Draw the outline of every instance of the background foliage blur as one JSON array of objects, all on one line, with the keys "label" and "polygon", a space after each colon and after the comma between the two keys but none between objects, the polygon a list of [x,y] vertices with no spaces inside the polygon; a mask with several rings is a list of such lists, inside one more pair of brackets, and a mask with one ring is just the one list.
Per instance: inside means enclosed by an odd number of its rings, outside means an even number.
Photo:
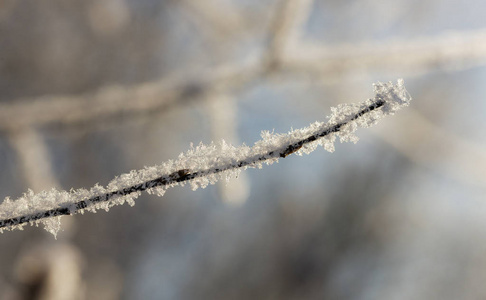
[{"label": "background foliage blur", "polygon": [[477,299],[486,297],[486,201],[486,120],[486,68],[486,2],[478,0],[365,1],[283,0],[248,1],[232,0],[146,0],[64,1],[2,0],[0,8],[0,197],[17,198],[30,187],[36,192],[53,187],[66,189],[105,184],[116,175],[176,157],[193,142],[217,140],[253,144],[262,129],[282,132],[324,119],[332,105],[372,98],[372,82],[403,79],[414,100],[411,107],[369,129],[359,131],[360,143],[337,145],[335,154],[321,150],[304,157],[291,157],[261,170],[248,170],[227,186],[217,185],[193,192],[187,187],[171,189],[161,198],[143,195],[134,207],[115,207],[109,212],[63,217],[63,230],[56,240],[42,229],[33,227],[0,235],[0,299],[461,299]]}]

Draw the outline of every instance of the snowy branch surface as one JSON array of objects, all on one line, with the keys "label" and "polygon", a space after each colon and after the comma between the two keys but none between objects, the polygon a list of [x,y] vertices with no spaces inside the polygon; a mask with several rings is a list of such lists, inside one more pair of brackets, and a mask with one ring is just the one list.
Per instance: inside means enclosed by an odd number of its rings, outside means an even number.
[{"label": "snowy branch surface", "polygon": [[6,230],[21,229],[28,223],[35,225],[42,223],[49,232],[56,235],[60,228],[60,216],[81,213],[88,211],[94,212],[99,209],[109,210],[112,206],[127,203],[133,206],[134,200],[144,191],[162,196],[168,188],[178,185],[190,184],[193,190],[213,184],[222,179],[228,180],[237,176],[240,171],[249,168],[262,168],[264,163],[269,165],[294,153],[300,155],[310,153],[320,145],[328,151],[333,152],[336,138],[343,142],[348,141],[357,142],[358,137],[354,134],[358,127],[368,127],[374,124],[385,115],[391,115],[401,108],[408,105],[411,99],[403,84],[403,80],[398,80],[397,84],[390,83],[378,83],[374,85],[375,97],[358,104],[343,104],[331,109],[332,113],[327,123],[316,122],[305,128],[294,130],[286,134],[275,134],[264,130],[261,135],[262,139],[251,147],[244,145],[235,147],[223,141],[206,145],[201,144],[179,155],[178,159],[168,161],[160,165],[149,167],[118,176],[105,187],[97,184],[89,190],[85,189],[66,191],[51,190],[35,194],[30,190],[20,198],[14,201],[6,198],[0,206],[0,231]]}]

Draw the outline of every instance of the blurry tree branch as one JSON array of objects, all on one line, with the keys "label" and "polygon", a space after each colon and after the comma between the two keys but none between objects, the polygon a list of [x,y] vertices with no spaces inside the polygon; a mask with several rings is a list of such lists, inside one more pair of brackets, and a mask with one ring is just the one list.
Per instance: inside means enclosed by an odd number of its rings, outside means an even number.
[{"label": "blurry tree branch", "polygon": [[363,44],[347,44],[332,46],[326,46],[318,45],[308,42],[300,45],[290,53],[285,62],[286,70],[293,72],[305,72],[328,78],[344,72],[355,72],[361,70],[394,71],[398,71],[402,74],[418,75],[431,70],[460,70],[486,64],[486,29],[459,32],[446,32],[435,36],[401,40],[396,39],[382,42],[371,42]]},{"label": "blurry tree branch", "polygon": [[[395,121],[396,128],[393,130],[393,134],[381,132],[379,128],[369,131],[377,134],[377,137],[383,140],[413,162],[432,170],[439,171],[449,177],[465,184],[477,186],[482,188],[486,188],[486,151],[484,147],[474,142],[455,134],[451,130],[446,130],[435,124],[415,109],[411,108],[406,115],[398,116]],[[408,124],[412,124],[421,130],[409,130],[402,128]]]},{"label": "blurry tree branch", "polygon": [[[191,75],[184,74],[132,86],[112,86],[106,87],[90,95],[68,96],[49,96],[21,99],[10,103],[0,104],[0,130],[6,131],[33,126],[53,124],[70,124],[82,122],[95,122],[122,115],[134,115],[166,110],[175,105],[181,105],[213,90],[226,90],[238,87],[268,74],[264,64],[254,60],[245,63],[229,64]],[[358,47],[354,45],[347,45],[323,47],[315,47],[309,44],[302,44],[297,54],[294,49],[289,57],[279,58],[279,68],[272,70],[272,74],[290,73],[301,74],[313,74],[327,78],[331,78],[343,72],[355,72],[360,69],[397,70],[414,74],[440,68],[458,69],[472,67],[486,63],[486,30],[457,33],[448,33],[433,38],[401,41],[391,41],[380,43],[372,43]],[[270,46],[269,55],[276,55]],[[272,43],[280,43],[279,37]]]},{"label": "blurry tree branch", "polygon": [[167,109],[175,105],[180,105],[186,101],[190,101],[203,95],[213,89],[217,89],[222,86],[229,87],[251,78],[259,69],[252,63],[237,65],[224,65],[217,69],[209,70],[193,80],[184,75],[177,75],[171,78],[165,78],[155,82],[151,82],[133,86],[108,86],[90,95],[68,96],[48,96],[26,99],[19,99],[12,104],[0,104],[0,130],[7,131],[34,126],[54,124],[62,124],[66,125],[84,122],[102,122],[108,118],[123,115],[132,115],[150,113]]},{"label": "blurry tree branch", "polygon": [[178,2],[179,4],[184,6],[185,9],[197,16],[198,21],[203,27],[208,27],[220,37],[230,36],[236,33],[240,33],[244,32],[246,27],[251,26],[246,21],[234,8],[234,4],[230,2],[218,0],[199,1],[197,0],[183,0]]},{"label": "blurry tree branch", "polygon": [[[229,143],[235,145],[241,143],[238,133],[238,113],[237,100],[226,94],[212,94],[214,95],[209,95],[205,101],[206,114],[208,115],[212,140],[224,140]],[[245,172],[239,175],[238,180],[218,184],[218,190],[221,198],[224,202],[235,205],[243,204],[249,196],[249,181]]]},{"label": "blurry tree branch", "polygon": [[263,58],[263,64],[271,71],[280,67],[280,64],[284,64],[285,55],[289,47],[296,47],[303,24],[307,20],[313,1],[314,0],[282,0],[277,3],[277,8],[274,15],[269,32],[270,39],[269,44]]},{"label": "blurry tree branch", "polygon": [[11,144],[16,151],[17,157],[21,171],[27,186],[28,186],[35,191],[39,191],[60,186],[59,181],[52,168],[52,160],[45,141],[40,133],[33,128],[27,128],[29,129],[16,131],[12,133],[8,136]]}]

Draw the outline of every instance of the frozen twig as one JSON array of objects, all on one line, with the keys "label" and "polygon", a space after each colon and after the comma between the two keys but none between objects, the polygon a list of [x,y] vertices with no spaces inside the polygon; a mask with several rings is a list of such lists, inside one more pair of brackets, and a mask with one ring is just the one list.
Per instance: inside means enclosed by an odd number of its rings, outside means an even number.
[{"label": "frozen twig", "polygon": [[389,83],[375,83],[375,97],[359,104],[344,104],[332,109],[332,113],[327,123],[316,122],[305,128],[294,130],[286,134],[274,134],[267,131],[262,132],[262,139],[252,147],[245,146],[234,147],[224,142],[200,145],[179,156],[176,161],[169,161],[163,164],[124,174],[116,178],[105,187],[96,185],[89,190],[81,189],[68,192],[53,190],[36,194],[30,191],[14,202],[7,198],[0,206],[0,230],[20,228],[26,223],[36,224],[43,222],[47,230],[56,235],[59,228],[59,218],[53,223],[53,217],[100,209],[108,210],[112,206],[127,202],[134,206],[134,199],[144,191],[162,196],[169,187],[188,183],[195,189],[213,184],[220,179],[228,179],[237,175],[241,169],[254,168],[261,168],[263,163],[271,164],[294,153],[300,154],[313,152],[319,144],[330,152],[334,151],[334,142],[338,136],[341,141],[351,141],[356,142],[358,138],[354,134],[358,127],[368,127],[374,124],[383,116],[393,114],[399,109],[409,104],[410,97],[403,84],[403,80],[399,80],[397,84]]}]

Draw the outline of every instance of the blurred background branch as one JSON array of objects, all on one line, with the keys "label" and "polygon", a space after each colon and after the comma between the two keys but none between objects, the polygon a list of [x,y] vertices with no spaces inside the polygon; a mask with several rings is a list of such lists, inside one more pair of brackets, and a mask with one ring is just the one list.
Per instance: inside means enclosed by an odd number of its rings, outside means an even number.
[{"label": "blurred background branch", "polygon": [[[151,114],[165,111],[176,105],[183,105],[189,101],[193,101],[214,90],[230,91],[255,81],[269,71],[276,77],[280,72],[286,75],[297,74],[310,74],[329,79],[343,72],[358,73],[369,69],[403,73],[416,76],[439,69],[462,70],[486,64],[486,34],[484,30],[448,33],[431,39],[421,38],[414,41],[394,41],[383,43],[322,47],[304,43],[299,46],[294,46],[292,59],[279,52],[284,51],[287,38],[292,45],[289,35],[291,31],[290,25],[280,20],[284,16],[279,16],[272,32],[270,45],[262,64],[252,62],[230,65],[224,65],[194,74],[178,74],[171,77],[132,86],[108,86],[88,95],[72,96],[47,96],[14,100],[13,103],[0,104],[0,130],[16,130],[20,127],[47,125],[66,125],[82,123],[103,123],[121,116],[133,116]],[[289,10],[293,13],[306,8],[297,8],[286,3],[291,1],[286,1],[283,10]]]}]

